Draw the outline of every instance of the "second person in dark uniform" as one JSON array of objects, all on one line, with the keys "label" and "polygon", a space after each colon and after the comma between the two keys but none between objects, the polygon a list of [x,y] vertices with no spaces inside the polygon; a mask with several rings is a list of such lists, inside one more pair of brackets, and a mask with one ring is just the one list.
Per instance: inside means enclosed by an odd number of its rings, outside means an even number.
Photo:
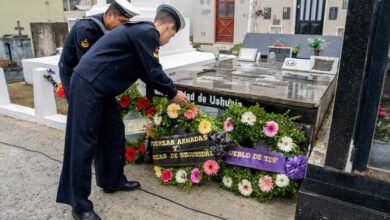
[{"label": "second person in dark uniform", "polygon": [[[68,96],[69,108],[66,129],[64,160],[57,197],[57,202],[68,204],[72,206],[72,215],[77,219],[101,219],[93,210],[93,204],[88,198],[91,192],[91,164],[93,159],[103,165],[96,169],[97,177],[97,183],[107,192],[114,192],[120,190],[129,183],[123,174],[123,165],[121,175],[113,179],[110,172],[118,169],[103,164],[114,164],[115,160],[124,165],[124,127],[115,98],[126,90],[130,86],[139,79],[152,86],[173,101],[182,105],[188,104],[188,99],[184,93],[176,89],[172,81],[164,72],[159,62],[159,47],[164,45],[180,30],[185,26],[183,15],[174,7],[170,5],[164,4],[158,7],[155,22],[149,22],[127,23],[117,28],[104,36],[84,55],[72,74]],[[106,152],[105,161],[101,161],[102,157],[96,157],[95,151]],[[116,110],[107,116],[102,112],[107,108]],[[102,140],[116,140],[111,145],[102,144]],[[105,119],[113,122],[108,124],[101,124]]]},{"label": "second person in dark uniform", "polygon": [[68,93],[70,80],[74,68],[79,62],[81,58],[93,45],[99,39],[108,31],[112,30],[120,25],[128,22],[133,16],[139,15],[139,11],[130,3],[126,0],[115,0],[108,8],[104,14],[103,13],[91,16],[80,20],[76,22],[65,41],[59,64],[59,69],[61,81],[66,96]]}]

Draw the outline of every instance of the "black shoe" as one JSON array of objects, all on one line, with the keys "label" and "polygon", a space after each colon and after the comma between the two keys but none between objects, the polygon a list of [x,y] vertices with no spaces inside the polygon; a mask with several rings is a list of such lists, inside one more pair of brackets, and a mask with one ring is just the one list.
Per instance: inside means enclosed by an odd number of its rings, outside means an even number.
[{"label": "black shoe", "polygon": [[75,220],[101,220],[101,219],[94,211],[84,212],[76,212],[73,208],[72,211],[72,215]]},{"label": "black shoe", "polygon": [[127,181],[126,183],[122,184],[114,189],[104,189],[102,190],[106,193],[113,193],[117,191],[134,191],[140,189],[141,186],[139,182],[135,181]]}]

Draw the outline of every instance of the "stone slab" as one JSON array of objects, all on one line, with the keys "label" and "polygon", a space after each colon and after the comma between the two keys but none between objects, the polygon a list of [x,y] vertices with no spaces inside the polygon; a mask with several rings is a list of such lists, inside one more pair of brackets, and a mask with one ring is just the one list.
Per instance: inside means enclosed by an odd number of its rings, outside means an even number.
[{"label": "stone slab", "polygon": [[[262,55],[268,55],[268,46],[271,46],[278,42],[284,44],[284,46],[288,47],[300,44],[301,46],[301,50],[298,55],[299,58],[309,58],[312,53],[311,49],[307,45],[307,39],[313,37],[312,35],[305,35],[283,34],[278,34],[256,33],[247,33],[244,39],[242,47],[245,48],[258,48]],[[321,36],[326,40],[327,46],[323,50],[322,56],[333,57],[341,57],[342,45],[342,36]]]}]

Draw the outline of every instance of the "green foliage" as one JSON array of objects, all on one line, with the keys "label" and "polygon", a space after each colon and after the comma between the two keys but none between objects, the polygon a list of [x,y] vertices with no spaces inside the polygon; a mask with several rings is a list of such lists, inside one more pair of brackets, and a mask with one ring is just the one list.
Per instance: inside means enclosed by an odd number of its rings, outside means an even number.
[{"label": "green foliage", "polygon": [[[188,191],[192,188],[193,185],[200,185],[206,180],[212,180],[216,178],[216,176],[210,176],[206,175],[201,165],[196,166],[173,168],[154,167],[155,175],[159,178],[159,182],[163,185],[173,185],[177,186],[181,189]],[[191,179],[191,173],[193,169],[195,169],[196,167],[199,171],[200,181],[199,183],[193,183]],[[169,170],[168,169],[172,172],[172,177],[168,182],[164,182],[162,178],[161,179],[161,175],[165,170]],[[178,171],[184,171],[186,174],[185,182],[183,183],[179,183],[176,178]],[[157,170],[161,170],[159,172],[155,171]]]},{"label": "green foliage", "polygon": [[[126,156],[126,152],[125,154],[126,164],[133,164],[140,163],[144,162],[145,148],[142,150],[140,150],[141,145],[145,144],[144,143],[145,139],[144,135],[137,140],[139,141],[133,142],[128,142],[130,141],[126,140],[126,145],[125,150],[126,148],[125,152],[130,148],[134,148],[136,151],[136,155],[134,159],[133,160],[129,160]],[[144,145],[143,147],[145,147]],[[144,152],[141,152],[142,151]]]},{"label": "green foliage", "polygon": [[[165,136],[169,136],[180,133],[199,133],[199,125],[201,121],[206,121],[210,122],[211,126],[211,131],[217,131],[222,130],[215,121],[217,120],[200,111],[196,105],[192,103],[186,106],[180,106],[180,110],[178,110],[178,118],[170,118],[168,114],[168,106],[170,105],[169,101],[165,98],[156,98],[153,100],[153,104],[157,109],[157,116],[161,116],[161,124],[153,123],[152,131],[148,137],[155,138]],[[187,119],[184,115],[184,112],[193,110],[191,108],[196,108],[197,113],[195,118],[191,119]]]},{"label": "green foliage", "polygon": [[130,87],[123,93],[119,96],[117,98],[118,105],[120,102],[122,97],[127,96],[130,98],[130,104],[126,107],[120,107],[120,112],[122,117],[123,117],[129,112],[137,112],[139,111],[137,107],[137,102],[136,102],[138,99],[143,97],[139,91],[138,88],[138,84],[135,83]]},{"label": "green foliage", "polygon": [[[225,189],[235,193],[237,195],[241,195],[239,188],[239,183],[243,180],[247,180],[251,183],[253,191],[251,196],[257,200],[262,202],[266,201],[271,200],[276,197],[286,196],[293,197],[296,195],[298,189],[299,183],[296,181],[290,180],[289,184],[285,187],[278,187],[275,183],[276,178],[277,174],[264,171],[258,171],[247,168],[240,167],[236,166],[224,165],[219,173],[218,177],[220,182],[220,186]],[[259,179],[267,175],[270,176],[273,182],[273,189],[268,192],[262,192],[259,186]],[[222,181],[222,178],[225,176],[232,178],[232,185],[230,188],[226,187]]]},{"label": "green foliage", "polygon": [[[146,130],[146,137],[155,138],[165,136],[171,136],[180,133],[196,133],[200,132],[199,124],[205,121],[209,122],[211,126],[210,131],[223,131],[224,122],[228,119],[234,127],[233,130],[228,133],[232,141],[237,145],[245,147],[251,147],[259,143],[269,145],[271,151],[283,154],[288,159],[292,154],[301,155],[304,153],[301,147],[305,140],[304,133],[296,127],[293,122],[297,117],[289,117],[287,112],[283,114],[268,113],[257,104],[249,107],[242,107],[232,102],[220,118],[215,119],[200,111],[196,105],[192,103],[186,106],[171,105],[167,99],[163,98],[155,98],[150,106],[154,106],[156,110],[154,117],[148,117],[145,110],[140,111],[144,116],[148,118],[149,124]],[[220,183],[221,187],[240,195],[239,185],[243,180],[247,180],[251,183],[253,191],[250,196],[255,198],[260,201],[266,201],[279,196],[295,196],[300,182],[289,179],[289,184],[284,187],[278,187],[275,182],[278,174],[270,172],[251,169],[242,167],[227,165],[222,161],[218,161],[219,169],[217,176],[210,176],[206,175],[201,165],[195,166],[168,168],[155,167],[155,172],[160,182],[164,185],[175,185],[184,190],[189,191],[194,184],[191,180],[191,172],[194,168],[198,168],[200,172],[201,182],[208,180],[214,180]],[[273,188],[268,192],[263,192],[259,186],[259,180],[267,175],[272,178]],[[287,152],[283,151],[277,146],[283,137],[290,137],[293,141],[293,147],[291,151]],[[269,121],[277,122],[278,130],[274,136],[268,138],[264,133],[264,128]],[[143,154],[140,154],[139,146],[144,137],[143,137],[136,143],[130,143],[127,145],[136,148],[137,152],[134,162],[143,160]],[[132,87],[125,93],[133,100],[143,98],[136,88]],[[256,120],[250,125],[242,121],[243,114],[251,112]],[[131,111],[139,111],[135,101],[130,103],[126,109],[122,109],[124,115]],[[168,181],[164,183],[161,177],[161,173],[168,169],[172,172],[172,178]],[[186,173],[185,182],[181,183],[177,181],[176,175],[180,170]],[[223,184],[222,180],[225,176],[230,177],[232,181],[232,186],[228,188]],[[188,118],[188,114],[195,111],[194,117]],[[172,116],[173,111],[177,116]],[[160,121],[155,119],[160,117]]]},{"label": "green foliage", "polygon": [[231,52],[236,51],[234,52],[239,52],[242,46],[242,43],[238,43],[236,44],[231,48]]},{"label": "green foliage", "polygon": [[326,40],[324,39],[319,36],[314,36],[316,37],[309,38],[308,41],[308,46],[312,48],[324,48],[326,44]]},{"label": "green foliage", "polygon": [[[270,146],[271,151],[284,154],[288,159],[292,154],[299,155],[304,154],[300,146],[305,140],[304,133],[295,126],[293,122],[297,117],[290,118],[287,112],[283,114],[268,113],[257,104],[249,107],[242,107],[230,101],[228,108],[221,117],[221,121],[225,121],[229,118],[235,129],[228,133],[232,140],[238,145],[246,147],[251,147],[258,142]],[[290,179],[289,185],[281,188],[276,186],[275,182],[277,174],[271,172],[254,170],[252,169],[222,164],[218,177],[221,180],[225,176],[232,178],[232,187],[228,188],[221,181],[220,186],[231,191],[238,195],[240,195],[238,184],[243,180],[247,180],[251,182],[253,190],[251,197],[253,197],[260,201],[270,200],[275,197],[282,196],[292,196],[296,195],[299,183]],[[272,190],[268,192],[262,192],[258,185],[259,179],[266,175],[272,177],[274,186]],[[283,136],[293,138],[294,146],[291,152],[284,152],[276,146]],[[279,128],[277,134],[271,138],[264,135],[263,128],[269,121],[273,121],[277,123]],[[242,115],[246,112],[252,112],[256,118],[255,122],[251,126],[242,122]]]},{"label": "green foliage", "polygon": [[[272,151],[283,153],[277,146],[277,143],[280,142],[281,138],[285,136],[291,137],[293,139],[295,146],[292,152],[286,155],[290,156],[291,153],[298,154],[302,154],[299,145],[305,141],[304,133],[295,126],[292,122],[297,118],[290,118],[287,112],[283,114],[268,113],[257,104],[249,107],[241,107],[231,101],[227,110],[223,113],[221,121],[225,121],[228,117],[234,126],[234,129],[229,134],[232,140],[238,145],[246,147],[250,147],[257,143],[261,143],[269,145]],[[274,121],[278,124],[279,129],[276,135],[272,137],[266,137],[264,134],[263,129],[267,122]],[[252,112],[256,116],[256,120],[253,126],[248,125],[241,122],[242,115],[246,112]]]}]

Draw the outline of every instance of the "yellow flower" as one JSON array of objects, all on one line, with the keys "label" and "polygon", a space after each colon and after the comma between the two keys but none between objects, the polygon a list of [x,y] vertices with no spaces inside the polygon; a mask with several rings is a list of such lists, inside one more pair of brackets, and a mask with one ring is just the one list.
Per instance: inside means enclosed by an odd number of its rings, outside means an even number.
[{"label": "yellow flower", "polygon": [[167,109],[167,113],[169,117],[169,118],[174,119],[176,119],[178,116],[180,108],[181,110],[180,105],[176,104],[177,103],[173,103],[169,105]]},{"label": "yellow flower", "polygon": [[208,134],[211,130],[211,124],[210,122],[206,120],[203,120],[199,123],[198,130],[201,134]]},{"label": "yellow flower", "polygon": [[154,168],[155,174],[159,179],[161,176],[161,167],[155,166]]}]

